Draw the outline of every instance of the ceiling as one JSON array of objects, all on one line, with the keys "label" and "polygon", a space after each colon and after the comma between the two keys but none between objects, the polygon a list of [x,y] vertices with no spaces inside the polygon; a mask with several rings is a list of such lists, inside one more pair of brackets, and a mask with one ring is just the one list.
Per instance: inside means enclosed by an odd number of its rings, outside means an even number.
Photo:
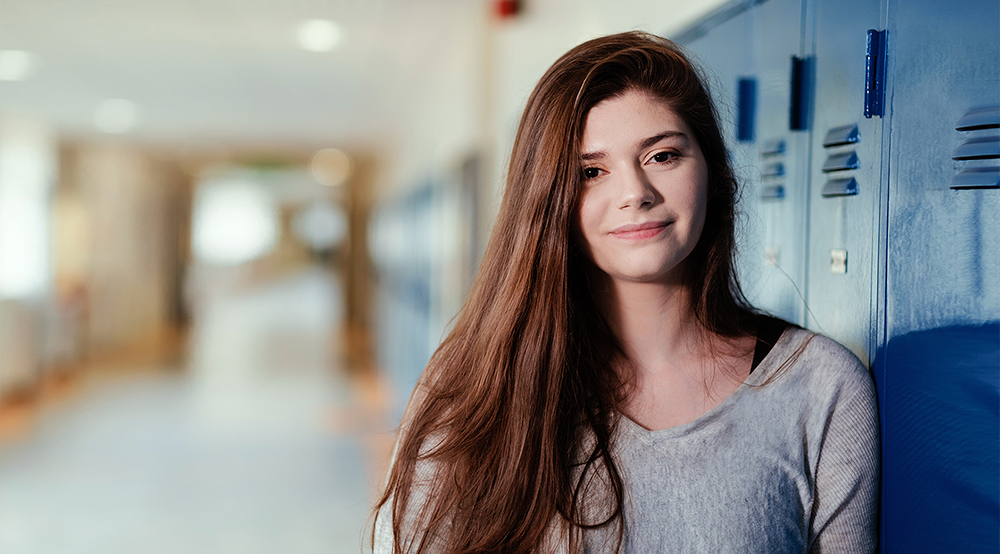
[{"label": "ceiling", "polygon": [[[447,48],[448,32],[427,33],[427,29],[446,29],[482,19],[482,2],[466,0],[330,0],[3,0],[0,10],[0,49],[30,51],[39,61],[29,80],[0,83],[0,106],[8,113],[17,113],[49,123],[62,134],[83,137],[100,134],[94,124],[94,111],[105,98],[126,98],[137,105],[137,125],[129,135],[139,140],[194,145],[267,143],[356,146],[377,143],[407,106],[405,91],[416,66],[427,61],[436,49]],[[311,17],[335,20],[344,30],[340,48],[326,54],[299,49],[295,36],[300,22]]]},{"label": "ceiling", "polygon": [[[449,57],[441,53],[483,44],[482,33],[489,32],[490,0],[0,0],[0,50],[24,50],[35,54],[38,64],[30,78],[22,81],[0,81],[0,114],[19,114],[49,125],[62,136],[87,138],[101,135],[94,122],[96,108],[107,99],[127,99],[137,107],[136,126],[128,131],[127,140],[197,148],[275,145],[305,149],[328,146],[371,151],[387,144],[407,118],[440,118],[451,111],[460,119],[467,114],[435,90],[456,83],[455,71],[467,71],[469,56],[480,56],[489,51]],[[676,13],[681,5],[690,12],[689,0],[631,0],[628,11],[607,0],[535,0],[524,5],[559,22],[586,11],[633,19],[657,11]],[[334,20],[344,29],[340,47],[329,53],[304,51],[296,44],[296,31],[303,20],[314,18]],[[428,99],[438,101],[437,112],[425,110]],[[725,0],[699,0],[710,5]]]}]

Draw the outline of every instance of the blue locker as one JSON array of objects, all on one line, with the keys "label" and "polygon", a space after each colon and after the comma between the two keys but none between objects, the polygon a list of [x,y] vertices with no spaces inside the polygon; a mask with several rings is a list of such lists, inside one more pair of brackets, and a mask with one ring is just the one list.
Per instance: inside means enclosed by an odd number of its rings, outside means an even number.
[{"label": "blue locker", "polygon": [[[792,56],[799,53],[801,41],[801,0],[772,0],[764,3],[741,2],[722,9],[676,39],[692,52],[707,70],[733,160],[733,166],[743,183],[739,227],[739,271],[744,291],[753,304],[794,322],[803,324],[802,310],[804,230],[804,204],[807,179],[804,163],[796,163],[805,147],[805,133],[789,133],[787,123],[789,96],[788,65]],[[756,32],[759,25],[767,25],[767,33]],[[760,39],[765,35],[771,40],[766,43]]]},{"label": "blue locker", "polygon": [[883,444],[883,546],[886,553],[995,553],[1000,551],[1000,284],[1000,118],[1000,4],[994,0],[968,0],[959,6],[925,0],[890,3],[887,13],[891,79],[891,138],[887,243],[886,343],[876,359],[875,368],[882,408]]},{"label": "blue locker", "polygon": [[861,360],[869,362],[875,350],[879,310],[873,309],[879,302],[880,265],[878,261],[882,213],[886,202],[883,160],[883,117],[865,117],[866,61],[868,57],[867,30],[882,28],[880,3],[869,0],[807,0],[806,6],[813,28],[805,36],[814,46],[815,89],[810,152],[810,180],[807,283],[808,326],[833,337],[852,350]]},{"label": "blue locker", "polygon": [[[730,130],[745,132],[738,108],[740,76],[755,79],[755,127],[751,133],[754,157],[745,144],[736,148],[736,161],[754,165],[744,207],[755,213],[762,232],[755,233],[752,217],[740,270],[752,299],[761,306],[834,337],[872,365],[880,398],[883,447],[882,552],[1000,552],[1000,32],[1000,5],[994,0],[971,0],[956,6],[925,0],[896,1],[770,0],[733,3],[726,18],[717,16],[681,38],[719,73],[727,95],[719,100],[734,110]],[[789,282],[804,290],[807,308],[795,315]],[[797,17],[804,24],[799,45],[790,40]],[[793,278],[782,282],[773,275],[780,267]]]},{"label": "blue locker", "polygon": [[795,91],[792,72],[793,60],[807,60],[810,53],[805,51],[802,24],[803,6],[801,0],[770,0],[754,7],[750,12],[752,23],[753,75],[758,82],[756,140],[753,163],[757,168],[753,185],[744,195],[747,200],[752,193],[757,205],[751,221],[751,256],[744,256],[743,263],[756,263],[756,280],[746,284],[748,294],[755,304],[789,321],[805,325],[804,293],[809,182],[808,165],[809,133],[807,128],[792,129],[790,113],[796,95],[808,105],[808,73],[801,75],[803,88]]}]

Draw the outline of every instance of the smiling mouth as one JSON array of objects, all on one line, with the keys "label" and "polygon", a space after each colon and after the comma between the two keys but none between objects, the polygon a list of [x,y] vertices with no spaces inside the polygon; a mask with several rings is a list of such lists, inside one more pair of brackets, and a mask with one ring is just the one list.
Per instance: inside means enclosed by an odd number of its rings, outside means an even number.
[{"label": "smiling mouth", "polygon": [[671,224],[671,221],[653,221],[635,224],[627,224],[616,228],[609,233],[616,238],[627,240],[638,240],[651,238],[659,234]]}]

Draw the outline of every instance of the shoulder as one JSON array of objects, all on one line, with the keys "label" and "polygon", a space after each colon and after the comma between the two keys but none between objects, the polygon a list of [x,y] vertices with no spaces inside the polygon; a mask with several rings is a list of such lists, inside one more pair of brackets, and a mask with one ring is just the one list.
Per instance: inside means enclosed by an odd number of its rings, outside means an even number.
[{"label": "shoulder", "polygon": [[787,385],[805,391],[813,404],[837,404],[847,401],[860,402],[873,406],[875,402],[875,390],[871,373],[867,367],[853,352],[829,337],[799,327],[791,327],[786,331],[773,350],[774,358],[770,379],[777,383],[787,380]]}]

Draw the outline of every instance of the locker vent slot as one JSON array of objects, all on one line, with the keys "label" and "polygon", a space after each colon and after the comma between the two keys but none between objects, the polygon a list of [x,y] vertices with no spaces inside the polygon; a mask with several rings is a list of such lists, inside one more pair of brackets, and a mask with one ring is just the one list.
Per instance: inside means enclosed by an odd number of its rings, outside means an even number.
[{"label": "locker vent slot", "polygon": [[779,200],[784,199],[785,195],[785,188],[781,185],[772,185],[764,187],[760,197],[765,200]]},{"label": "locker vent slot", "polygon": [[858,143],[860,138],[857,124],[853,124],[834,128],[829,130],[825,137],[823,144],[824,147],[829,147],[847,144]]},{"label": "locker vent slot", "polygon": [[828,197],[851,196],[857,195],[859,191],[858,184],[855,178],[850,178],[829,180],[823,188],[821,193],[823,197]]},{"label": "locker vent slot", "polygon": [[953,179],[950,188],[955,190],[970,189],[981,189],[1000,188],[1000,167],[983,167],[981,168],[972,168],[966,169],[957,174]]},{"label": "locker vent slot", "polygon": [[770,140],[764,143],[760,153],[762,157],[773,156],[784,154],[786,150],[786,142],[782,139],[778,139],[774,140]]},{"label": "locker vent slot", "polygon": [[774,178],[783,177],[785,174],[785,168],[783,163],[778,162],[767,165],[764,169],[762,175],[765,178]]},{"label": "locker vent slot", "polygon": [[783,183],[786,172],[784,161],[784,156],[786,152],[786,143],[784,138],[763,140],[759,156],[764,163],[761,172],[761,177],[765,180],[759,193],[760,198],[765,201],[782,201],[785,197],[785,189]]},{"label": "locker vent slot", "polygon": [[959,120],[956,126],[956,130],[961,131],[967,131],[994,128],[1000,128],[1000,106],[983,107],[971,109]]},{"label": "locker vent slot", "polygon": [[855,150],[850,152],[839,154],[833,154],[828,157],[822,168],[822,172],[828,172],[858,169],[859,165],[859,160]]},{"label": "locker vent slot", "polygon": [[990,159],[1000,158],[1000,136],[986,136],[971,138],[967,140],[957,148],[955,150],[952,157],[955,160],[967,160]]}]

